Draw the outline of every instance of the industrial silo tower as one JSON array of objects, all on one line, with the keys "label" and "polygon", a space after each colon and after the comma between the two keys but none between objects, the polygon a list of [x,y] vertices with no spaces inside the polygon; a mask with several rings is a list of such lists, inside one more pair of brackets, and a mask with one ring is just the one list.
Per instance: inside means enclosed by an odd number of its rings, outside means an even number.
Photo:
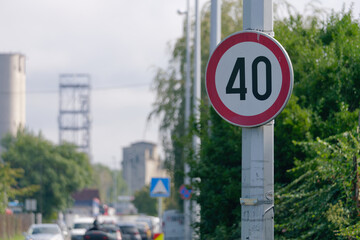
[{"label": "industrial silo tower", "polygon": [[15,135],[19,127],[25,127],[26,115],[26,86],[25,63],[25,56],[21,54],[17,53],[0,53],[0,137],[2,138],[5,134],[10,133]]},{"label": "industrial silo tower", "polygon": [[59,116],[58,120],[59,128],[59,143],[67,142],[75,144],[81,152],[86,152],[91,160],[91,155],[90,132],[91,128],[90,105],[90,74],[60,74],[59,79]]}]

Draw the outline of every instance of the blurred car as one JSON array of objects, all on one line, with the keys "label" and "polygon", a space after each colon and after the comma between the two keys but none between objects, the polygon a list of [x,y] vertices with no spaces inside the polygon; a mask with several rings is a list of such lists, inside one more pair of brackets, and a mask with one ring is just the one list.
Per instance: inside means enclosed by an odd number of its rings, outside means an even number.
[{"label": "blurred car", "polygon": [[82,217],[74,220],[73,225],[70,230],[71,240],[83,240],[83,237],[86,231],[93,226],[93,223],[95,219],[92,217]]},{"label": "blurred car", "polygon": [[135,223],[128,223],[120,222],[117,224],[120,229],[122,236],[123,240],[142,240],[140,234],[140,233]]},{"label": "blurred car", "polygon": [[138,229],[142,240],[151,240],[151,234],[152,236],[151,231],[147,223],[145,222],[136,222],[136,226]]},{"label": "blurred car", "polygon": [[25,237],[26,240],[64,240],[61,229],[60,228],[57,224],[35,224],[31,225],[26,233],[24,233]]},{"label": "blurred car", "polygon": [[120,229],[115,225],[111,225],[107,224],[105,225],[100,225],[98,230],[90,230],[85,233],[83,237],[83,240],[124,240],[122,237],[122,235]]},{"label": "blurred car", "polygon": [[157,217],[143,215],[139,215],[141,216],[137,217],[136,222],[138,222],[143,223],[143,222],[147,223],[150,229],[151,233],[151,237],[153,237],[154,233],[156,233],[161,232],[160,227],[160,219]]}]

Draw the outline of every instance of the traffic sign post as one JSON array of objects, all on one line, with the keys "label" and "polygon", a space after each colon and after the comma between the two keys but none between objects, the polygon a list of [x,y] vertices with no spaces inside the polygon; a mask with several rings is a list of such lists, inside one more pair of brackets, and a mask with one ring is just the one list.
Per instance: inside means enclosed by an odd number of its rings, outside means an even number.
[{"label": "traffic sign post", "polygon": [[[274,240],[274,234],[274,119],[284,108],[290,98],[293,86],[293,71],[291,62],[284,48],[269,35],[273,35],[272,0],[244,0],[243,11],[243,23],[245,31],[233,34],[221,42],[214,51],[209,60],[206,72],[206,88],[211,104],[219,115],[230,123],[242,127],[242,185],[240,202],[242,215],[241,224],[241,239]],[[252,31],[248,29],[255,29],[258,31]]]},{"label": "traffic sign post", "polygon": [[162,209],[162,198],[165,197],[169,197],[170,195],[170,178],[153,178],[151,179],[150,188],[150,196],[153,197],[157,197],[158,199],[158,215],[159,219],[161,219]]}]

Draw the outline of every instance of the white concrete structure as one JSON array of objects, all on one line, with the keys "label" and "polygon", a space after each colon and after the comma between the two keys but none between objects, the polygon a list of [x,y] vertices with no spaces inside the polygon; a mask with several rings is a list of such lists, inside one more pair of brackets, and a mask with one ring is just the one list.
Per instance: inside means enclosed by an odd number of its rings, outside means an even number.
[{"label": "white concrete structure", "polygon": [[151,178],[156,177],[165,177],[165,172],[162,168],[161,162],[159,156],[157,152],[157,147],[155,144],[147,142],[137,142],[128,147],[123,148],[123,156],[122,167],[124,180],[127,182],[128,188],[131,195],[145,186],[150,184]]},{"label": "white concrete structure", "polygon": [[[241,211],[242,216],[241,221],[241,239],[262,240],[274,240],[274,122],[273,120],[265,125],[252,128],[242,128],[242,188],[240,201],[242,206]],[[273,0],[245,0],[243,10],[243,30],[259,30],[273,36]]]},{"label": "white concrete structure", "polygon": [[0,123],[0,135],[1,139],[6,133],[16,134],[18,127],[20,126],[24,127],[26,119],[26,105],[26,85],[25,62],[25,56],[21,54],[15,53],[17,54],[8,53],[10,54],[0,54]]}]

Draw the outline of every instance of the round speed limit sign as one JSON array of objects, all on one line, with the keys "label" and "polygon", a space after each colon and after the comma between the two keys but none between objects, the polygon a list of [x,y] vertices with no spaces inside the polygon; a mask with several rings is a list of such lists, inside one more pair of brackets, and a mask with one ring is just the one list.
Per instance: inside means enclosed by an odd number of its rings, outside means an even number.
[{"label": "round speed limit sign", "polygon": [[243,31],[231,35],[222,41],[214,51],[209,60],[206,71],[206,87],[209,98],[214,108],[220,116],[230,123],[243,127],[255,127],[265,124],[275,118],[283,109],[290,98],[293,86],[293,71],[291,62],[287,53],[280,43],[270,36],[261,32],[255,31]]}]

